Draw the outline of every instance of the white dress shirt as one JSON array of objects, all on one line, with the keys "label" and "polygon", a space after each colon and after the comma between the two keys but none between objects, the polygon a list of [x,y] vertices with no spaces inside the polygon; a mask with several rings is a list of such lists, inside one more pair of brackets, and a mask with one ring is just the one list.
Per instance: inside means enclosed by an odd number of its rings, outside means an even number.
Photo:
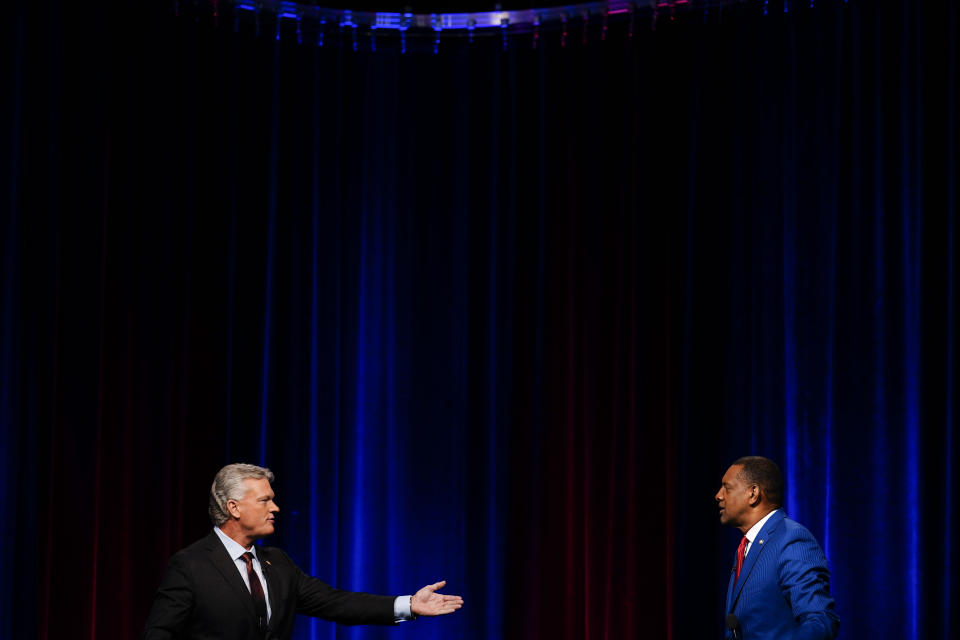
[{"label": "white dress shirt", "polygon": [[780,509],[774,509],[749,529],[745,535],[747,539],[747,544],[745,548],[744,557],[748,554],[754,540],[761,530],[764,525],[771,516]]},{"label": "white dress shirt", "polygon": [[246,563],[242,556],[248,551],[253,554],[252,566],[257,575],[262,587],[266,601],[267,615],[268,623],[272,615],[267,583],[265,579],[257,553],[257,549],[254,544],[249,549],[245,549],[237,542],[222,532],[219,527],[214,527],[215,532],[225,547],[228,553],[233,560],[249,592],[250,589],[249,578]]}]

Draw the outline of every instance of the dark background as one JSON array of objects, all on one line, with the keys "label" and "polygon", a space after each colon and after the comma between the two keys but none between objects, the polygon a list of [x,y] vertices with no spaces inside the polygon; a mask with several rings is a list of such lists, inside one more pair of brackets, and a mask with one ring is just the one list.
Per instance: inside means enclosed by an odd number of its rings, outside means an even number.
[{"label": "dark background", "polygon": [[301,619],[297,637],[401,638],[718,638],[736,533],[720,529],[712,496],[728,463],[747,452],[772,456],[786,472],[788,514],[810,528],[828,553],[843,638],[950,638],[956,636],[956,344],[957,14],[954,5],[817,1],[783,9],[783,3],[680,12],[634,29],[614,20],[609,31],[545,28],[535,48],[531,33],[441,42],[413,38],[406,54],[395,37],[328,33],[322,48],[264,19],[259,37],[251,21],[213,20],[206,4],[142,3],[144,7],[16,2],[3,22],[4,68],[2,330],[0,638],[129,638],[138,635],[169,555],[207,532],[206,493],[216,469],[230,461],[258,462],[274,468],[281,521],[271,543],[286,548],[305,570],[343,588],[402,594],[444,577],[468,602],[457,615],[384,629],[349,629]]}]

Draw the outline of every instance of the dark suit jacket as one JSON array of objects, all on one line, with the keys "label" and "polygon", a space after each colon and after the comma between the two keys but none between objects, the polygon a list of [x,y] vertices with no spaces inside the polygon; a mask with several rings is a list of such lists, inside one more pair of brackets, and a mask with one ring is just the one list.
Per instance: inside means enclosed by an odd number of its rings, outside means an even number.
[{"label": "dark suit jacket", "polygon": [[[142,636],[143,640],[179,639],[188,640],[261,640],[264,636],[259,633],[251,596],[235,564],[217,535],[212,530],[209,535],[179,552],[170,559],[165,576],[158,590]],[[342,591],[304,574],[281,549],[260,546],[257,551],[265,577],[272,614],[267,639],[283,640],[291,637],[296,614],[300,613],[346,624],[394,624],[394,597]]]},{"label": "dark suit jacket", "polygon": [[766,522],[752,544],[743,564],[739,580],[735,584],[733,574],[728,587],[726,611],[739,617],[742,640],[829,640],[835,638],[839,625],[839,621],[829,587],[829,573],[826,557],[812,534],[803,526],[787,517],[779,510]]}]

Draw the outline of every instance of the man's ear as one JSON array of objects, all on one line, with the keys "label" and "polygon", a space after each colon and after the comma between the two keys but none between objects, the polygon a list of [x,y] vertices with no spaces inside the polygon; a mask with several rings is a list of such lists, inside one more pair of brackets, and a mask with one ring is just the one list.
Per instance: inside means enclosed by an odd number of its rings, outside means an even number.
[{"label": "man's ear", "polygon": [[755,484],[750,487],[749,503],[751,507],[755,507],[760,504],[762,498],[761,495],[761,490],[759,486]]},{"label": "man's ear", "polygon": [[229,514],[233,517],[239,518],[240,512],[239,507],[237,501],[233,500],[228,500],[226,504],[227,510]]}]

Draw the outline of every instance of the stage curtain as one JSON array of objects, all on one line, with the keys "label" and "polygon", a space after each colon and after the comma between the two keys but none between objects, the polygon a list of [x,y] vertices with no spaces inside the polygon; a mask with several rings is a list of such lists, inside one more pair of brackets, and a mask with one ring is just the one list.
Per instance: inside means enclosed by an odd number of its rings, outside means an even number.
[{"label": "stage curtain", "polygon": [[268,543],[286,549],[304,570],[341,588],[403,594],[443,578],[467,603],[456,615],[381,630],[300,619],[296,638],[722,638],[724,594],[738,535],[720,527],[713,497],[727,464],[747,453],[777,459],[787,478],[786,512],[813,531],[828,555],[843,638],[953,638],[958,628],[956,373],[957,10],[953,4],[818,1],[670,11],[590,24],[489,38],[399,41],[330,27],[321,43],[264,13],[258,27],[222,4],[150,2],[128,9],[97,3],[15,2],[4,24],[3,187],[0,429],[0,638],[136,638],[170,554],[207,533],[206,495],[218,467],[240,460],[274,469],[280,525]]}]

